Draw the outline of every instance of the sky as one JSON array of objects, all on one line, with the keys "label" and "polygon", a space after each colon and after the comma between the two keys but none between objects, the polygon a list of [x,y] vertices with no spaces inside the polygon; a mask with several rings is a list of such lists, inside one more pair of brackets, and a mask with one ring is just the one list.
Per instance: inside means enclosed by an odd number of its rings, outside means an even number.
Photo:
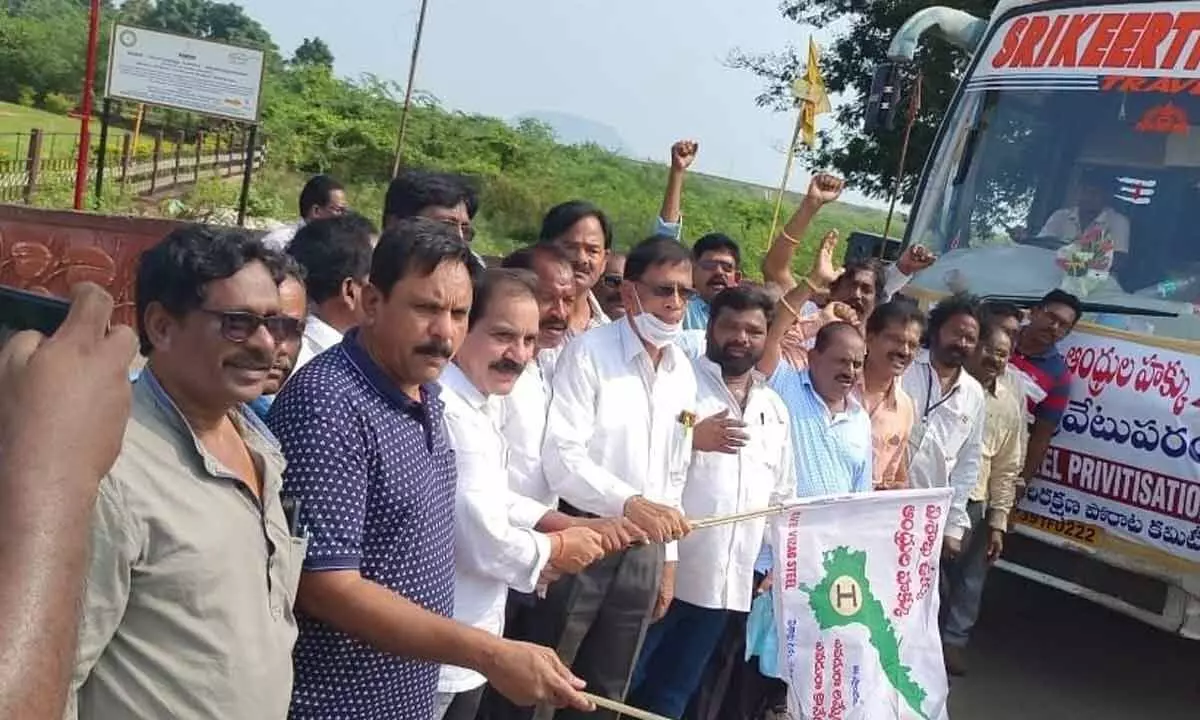
[{"label": "sky", "polygon": [[[548,111],[575,115],[611,126],[621,137],[628,155],[668,162],[671,143],[686,137],[701,143],[695,170],[778,187],[795,117],[758,108],[753,100],[763,86],[753,74],[728,68],[724,63],[731,50],[772,51],[791,45],[804,48],[811,30],[783,18],[774,0],[429,0],[415,88],[435,95],[446,108],[512,119],[529,112]],[[306,36],[321,36],[336,57],[335,72],[352,78],[366,72],[405,82],[420,0],[239,0],[249,14],[264,24],[287,57]],[[789,187],[802,191],[808,180],[804,168],[797,167]],[[861,197],[849,191],[845,199],[861,202]],[[824,33],[816,32],[818,43],[829,39]]]}]

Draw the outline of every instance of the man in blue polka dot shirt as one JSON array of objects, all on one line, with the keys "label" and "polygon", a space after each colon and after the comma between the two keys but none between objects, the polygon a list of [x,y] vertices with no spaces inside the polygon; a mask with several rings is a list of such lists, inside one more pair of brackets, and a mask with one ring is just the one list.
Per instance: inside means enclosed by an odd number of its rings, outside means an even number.
[{"label": "man in blue polka dot shirt", "polygon": [[439,662],[472,669],[485,676],[497,690],[521,704],[545,703],[590,708],[578,691],[582,685],[547,648],[505,640],[451,620],[454,581],[455,461],[447,437],[437,379],[465,337],[476,269],[468,248],[454,229],[436,220],[413,219],[397,222],[381,238],[373,256],[370,281],[363,294],[364,322],[335,346],[300,369],[279,393],[267,419],[288,460],[283,493],[297,504],[299,530],[310,537],[297,605],[300,632],[295,652],[295,684],[290,715],[294,720],[424,720],[431,717]]}]

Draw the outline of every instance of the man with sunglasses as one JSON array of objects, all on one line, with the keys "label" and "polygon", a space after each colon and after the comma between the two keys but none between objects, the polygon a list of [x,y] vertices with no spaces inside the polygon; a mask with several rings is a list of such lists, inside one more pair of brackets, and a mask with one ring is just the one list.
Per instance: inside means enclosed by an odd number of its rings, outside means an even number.
[{"label": "man with sunglasses", "polygon": [[304,269],[292,257],[284,255],[284,279],[279,285],[281,315],[292,322],[286,323],[286,337],[278,343],[274,360],[263,395],[251,402],[249,407],[264,421],[275,396],[296,368],[302,345],[303,336],[308,313],[308,301],[304,278]]},{"label": "man with sunglasses", "polygon": [[348,210],[346,194],[343,186],[335,179],[327,175],[315,175],[304,186],[299,197],[300,220],[296,223],[284,225],[269,232],[263,239],[263,243],[270,249],[281,252],[285,250],[298,231],[308,224],[316,220],[340,216]]},{"label": "man with sunglasses", "polygon": [[[622,294],[628,317],[583,334],[565,347],[555,372],[543,454],[543,467],[548,486],[562,498],[564,510],[575,514],[626,517],[652,541],[606,556],[576,578],[552,584],[546,601],[566,613],[556,646],[560,655],[587,682],[589,691],[618,701],[625,696],[638,648],[650,622],[663,617],[673,597],[676,543],[689,529],[679,508],[692,454],[692,431],[695,421],[697,381],[689,359],[674,341],[680,335],[685,304],[693,296],[690,252],[673,239],[656,237],[640,243],[628,254]],[[583,718],[573,711],[561,711],[558,718]],[[605,710],[591,717],[614,719],[615,714]]]},{"label": "man with sunglasses", "polygon": [[141,351],[149,361],[134,386],[131,414],[117,461],[101,482],[92,517],[91,552],[67,717],[153,719],[178,716],[253,720],[285,717],[292,694],[292,651],[297,629],[292,609],[306,542],[290,530],[280,495],[284,460],[268,429],[244,405],[263,394],[278,346],[289,337],[296,321],[281,314],[278,286],[283,278],[282,258],[242,231],[189,226],[174,231],[140,258],[135,290]]},{"label": "man with sunglasses", "polygon": [[621,295],[621,287],[623,279],[626,257],[623,253],[612,252],[608,255],[603,274],[599,282],[594,286],[592,291],[596,298],[605,316],[613,320],[624,317],[626,313]]},{"label": "man with sunglasses", "polygon": [[693,269],[694,285],[698,293],[688,304],[684,319],[684,330],[706,330],[708,325],[710,302],[724,289],[738,285],[741,281],[740,262],[740,247],[732,238],[720,233],[711,233],[700,238],[693,246],[694,265]]}]

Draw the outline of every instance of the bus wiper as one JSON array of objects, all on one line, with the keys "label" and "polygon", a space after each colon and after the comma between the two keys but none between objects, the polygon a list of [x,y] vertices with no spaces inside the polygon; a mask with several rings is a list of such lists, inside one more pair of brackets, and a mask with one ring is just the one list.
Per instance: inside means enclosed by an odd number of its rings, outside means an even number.
[{"label": "bus wiper", "polygon": [[[1177,318],[1180,313],[1147,308],[1141,308],[1116,304],[1090,302],[1085,300],[1080,300],[1081,311],[1085,313],[1108,314],[1117,314],[1133,316]],[[979,300],[1011,304],[1023,309],[1028,309],[1034,307],[1041,301],[1040,297],[1013,295],[979,295]]]}]

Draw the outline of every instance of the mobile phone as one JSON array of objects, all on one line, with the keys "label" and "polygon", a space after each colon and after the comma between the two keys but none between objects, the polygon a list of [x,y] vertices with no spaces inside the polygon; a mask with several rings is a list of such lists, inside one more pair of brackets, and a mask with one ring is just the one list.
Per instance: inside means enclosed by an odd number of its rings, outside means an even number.
[{"label": "mobile phone", "polygon": [[0,285],[0,347],[15,334],[27,330],[34,330],[48,336],[54,333],[64,321],[69,311],[69,301]]}]

